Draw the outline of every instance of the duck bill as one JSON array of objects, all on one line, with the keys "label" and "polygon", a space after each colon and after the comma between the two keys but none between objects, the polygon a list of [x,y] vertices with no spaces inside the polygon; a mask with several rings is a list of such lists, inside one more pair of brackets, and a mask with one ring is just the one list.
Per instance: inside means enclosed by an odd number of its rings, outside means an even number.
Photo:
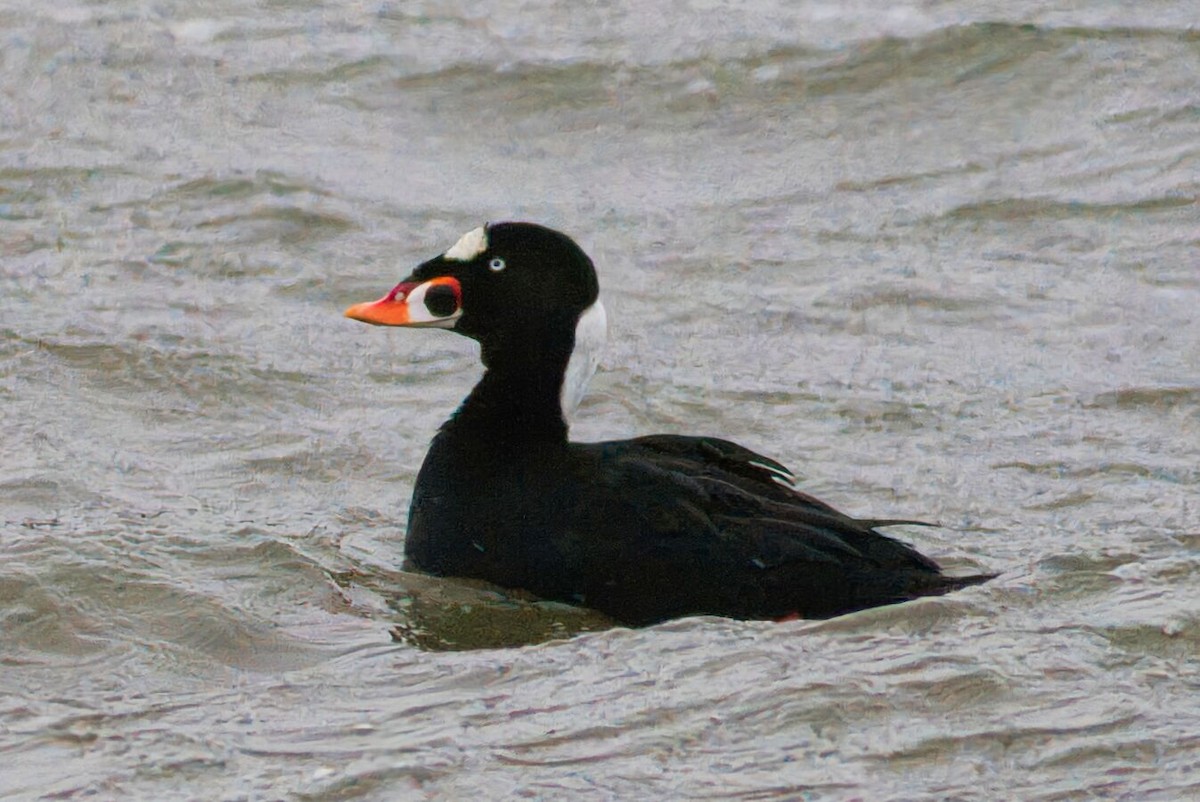
[{"label": "duck bill", "polygon": [[457,279],[449,277],[439,277],[423,282],[402,282],[377,301],[355,304],[346,309],[344,315],[349,318],[374,325],[411,327],[418,326],[451,328],[462,314],[461,287]]},{"label": "duck bill", "polygon": [[344,315],[349,318],[374,325],[393,326],[406,326],[411,325],[408,303],[402,298],[397,301],[393,295],[394,291],[376,301],[354,304],[345,310]]}]

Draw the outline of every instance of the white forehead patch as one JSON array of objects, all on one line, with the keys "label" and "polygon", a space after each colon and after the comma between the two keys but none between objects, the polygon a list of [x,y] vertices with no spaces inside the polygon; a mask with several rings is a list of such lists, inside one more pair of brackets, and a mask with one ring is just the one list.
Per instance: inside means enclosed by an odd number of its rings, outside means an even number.
[{"label": "white forehead patch", "polygon": [[445,259],[465,262],[469,262],[487,250],[488,242],[486,228],[482,226],[465,233],[444,255]]}]

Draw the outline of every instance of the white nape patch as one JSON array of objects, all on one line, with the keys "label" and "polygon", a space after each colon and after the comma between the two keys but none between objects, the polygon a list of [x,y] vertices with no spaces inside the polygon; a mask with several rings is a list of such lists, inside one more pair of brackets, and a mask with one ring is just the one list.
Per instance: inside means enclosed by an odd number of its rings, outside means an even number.
[{"label": "white nape patch", "polygon": [[607,340],[607,315],[603,305],[598,299],[581,315],[576,327],[574,347],[566,371],[560,393],[560,402],[564,416],[570,416],[576,409],[586,393],[587,386],[599,363],[601,351]]},{"label": "white nape patch", "polygon": [[444,254],[444,258],[449,260],[465,262],[471,261],[484,252],[488,246],[486,226],[481,226],[466,233]]}]

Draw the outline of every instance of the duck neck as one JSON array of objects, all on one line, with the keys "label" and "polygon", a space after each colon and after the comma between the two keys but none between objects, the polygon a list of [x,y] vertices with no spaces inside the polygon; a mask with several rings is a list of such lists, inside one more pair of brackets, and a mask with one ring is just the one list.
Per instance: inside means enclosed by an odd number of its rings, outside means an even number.
[{"label": "duck neck", "polygon": [[483,341],[482,359],[486,369],[484,375],[451,418],[441,428],[448,434],[466,436],[470,442],[498,449],[544,448],[548,444],[566,444],[568,428],[562,411],[560,395],[573,344],[573,336],[550,332],[527,332],[517,340],[506,342]]}]

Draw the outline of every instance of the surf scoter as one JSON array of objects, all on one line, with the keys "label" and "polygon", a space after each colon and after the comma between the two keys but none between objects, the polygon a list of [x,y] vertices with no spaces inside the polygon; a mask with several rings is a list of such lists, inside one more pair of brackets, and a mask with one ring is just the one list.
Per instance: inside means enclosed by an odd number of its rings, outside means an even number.
[{"label": "surf scoter", "polygon": [[469,232],[443,254],[421,264],[380,300],[349,307],[347,317],[378,325],[446,328],[479,341],[485,374],[434,438],[418,475],[412,499],[405,549],[408,566],[430,574],[478,579],[598,610],[628,625],[644,625],[697,613],[748,619],[819,618],[950,591],[986,581],[993,575],[945,576],[935,562],[876,529],[908,521],[853,518],[790,486],[792,475],[783,465],[731,442],[713,437],[658,435],[595,443],[569,443],[563,403],[594,370],[594,357],[580,352],[606,330],[596,274],[590,258],[566,235],[532,223],[489,224]]}]

